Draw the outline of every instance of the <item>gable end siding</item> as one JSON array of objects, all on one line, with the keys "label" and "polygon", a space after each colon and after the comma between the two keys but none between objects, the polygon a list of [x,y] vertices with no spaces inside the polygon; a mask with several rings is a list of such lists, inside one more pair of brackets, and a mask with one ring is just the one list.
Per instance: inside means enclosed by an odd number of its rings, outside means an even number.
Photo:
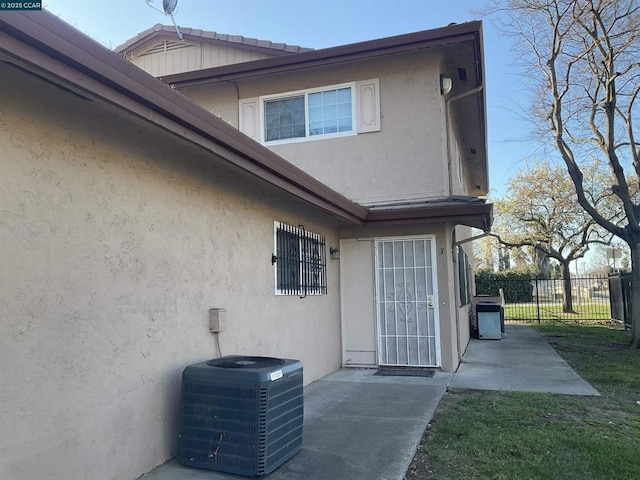
[{"label": "gable end siding", "polygon": [[203,43],[184,43],[171,40],[163,40],[154,44],[148,49],[148,45],[129,56],[131,62],[156,77],[221,66],[268,58],[271,56],[261,53],[243,49]]}]

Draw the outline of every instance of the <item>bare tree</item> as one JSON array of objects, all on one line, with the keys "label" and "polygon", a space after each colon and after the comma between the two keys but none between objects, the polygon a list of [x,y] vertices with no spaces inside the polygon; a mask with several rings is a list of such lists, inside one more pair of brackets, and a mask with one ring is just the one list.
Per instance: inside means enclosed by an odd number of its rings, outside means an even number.
[{"label": "bare tree", "polygon": [[[600,227],[578,204],[572,182],[560,166],[552,166],[547,162],[535,162],[509,180],[507,190],[503,198],[496,201],[496,216],[499,220],[494,234],[502,244],[511,247],[521,247],[526,246],[543,253],[545,257],[554,259],[560,264],[563,283],[563,313],[574,313],[570,269],[571,262],[584,257],[592,244],[609,244],[611,235]],[[592,201],[608,219],[614,219],[616,214],[611,208],[610,200],[613,194],[598,181],[598,165],[595,164],[585,170],[585,176],[589,181],[588,194]]]},{"label": "bare tree", "polygon": [[[625,270],[629,268],[630,262],[630,258],[627,245],[618,241],[619,242],[614,242],[609,246],[599,246],[594,249],[594,254],[585,268],[591,273],[602,274],[610,273],[621,269]],[[611,255],[614,248],[616,253],[612,256]]]},{"label": "bare tree", "polygon": [[473,250],[474,266],[475,270],[488,270],[492,272],[495,271],[497,246],[497,241],[491,237],[487,236],[477,241],[473,242]]},{"label": "bare tree", "polygon": [[[632,259],[633,311],[632,345],[640,349],[640,204],[636,188],[640,175],[640,148],[637,140],[638,100],[640,89],[640,0],[505,0],[497,2],[497,9],[504,9],[505,31],[517,39],[519,57],[531,67],[528,73],[537,88],[538,97],[534,103],[534,114],[546,123],[546,131],[565,164],[576,191],[578,202],[599,225],[628,244]],[[584,182],[583,161],[594,155],[608,164],[610,188],[625,219],[619,223],[613,222],[604,215],[588,196]]]}]

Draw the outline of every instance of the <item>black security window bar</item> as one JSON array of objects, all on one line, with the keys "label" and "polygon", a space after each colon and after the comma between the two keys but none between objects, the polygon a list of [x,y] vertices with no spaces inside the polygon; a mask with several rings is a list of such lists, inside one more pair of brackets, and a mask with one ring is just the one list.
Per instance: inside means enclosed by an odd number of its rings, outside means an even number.
[{"label": "black security window bar", "polygon": [[276,293],[284,295],[301,295],[299,296],[326,294],[327,290],[326,281],[326,270],[325,239],[322,235],[307,231],[301,226],[297,227],[277,222],[275,228],[276,254],[271,258],[276,267]]}]

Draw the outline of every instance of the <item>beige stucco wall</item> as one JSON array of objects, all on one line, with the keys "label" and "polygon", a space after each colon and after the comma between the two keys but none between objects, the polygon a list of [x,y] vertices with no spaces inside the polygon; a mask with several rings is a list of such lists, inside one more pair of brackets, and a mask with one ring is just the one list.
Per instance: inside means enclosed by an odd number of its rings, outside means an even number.
[{"label": "beige stucco wall", "polygon": [[[425,235],[435,235],[439,325],[440,333],[442,371],[455,371],[459,363],[457,328],[459,308],[458,303],[452,240],[453,226],[446,224],[382,227],[361,229],[357,228],[344,228],[340,230],[341,243],[341,272],[343,343],[343,365],[375,366],[377,346],[375,328],[376,323],[374,282],[375,274],[373,247],[375,240],[390,237]],[[463,351],[468,341],[468,337],[459,339],[463,344]],[[367,364],[366,360],[372,358],[371,351],[375,362]]]},{"label": "beige stucco wall", "polygon": [[439,89],[439,65],[437,55],[434,51],[421,51],[414,53],[390,56],[308,70],[298,70],[251,79],[239,80],[234,84],[226,82],[184,89],[186,95],[233,125],[238,127],[238,100],[267,95],[379,78],[381,122],[381,131],[342,137],[276,145],[270,148],[336,190],[364,205],[389,203],[404,200],[415,201],[447,195],[448,181],[446,173],[446,127],[444,117],[444,102]]},{"label": "beige stucco wall", "polygon": [[275,295],[272,259],[275,219],[327,235],[327,247],[338,243],[337,228],[325,215],[254,180],[230,173],[206,153],[103,107],[2,65],[0,69],[0,294],[0,478],[15,480],[134,479],[175,454],[181,372],[186,365],[218,355],[215,338],[208,330],[207,310],[215,306],[227,310],[227,326],[220,336],[221,353],[277,356],[302,359],[306,384],[340,367],[341,353],[338,262],[328,262],[328,295],[303,298]]}]

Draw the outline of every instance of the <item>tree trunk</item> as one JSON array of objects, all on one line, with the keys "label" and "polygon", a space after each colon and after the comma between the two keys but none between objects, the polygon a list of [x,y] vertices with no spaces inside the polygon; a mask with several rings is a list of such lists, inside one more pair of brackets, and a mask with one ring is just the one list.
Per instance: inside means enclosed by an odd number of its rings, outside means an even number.
[{"label": "tree trunk", "polygon": [[575,313],[573,309],[572,290],[571,278],[570,274],[569,263],[561,263],[561,269],[563,284],[563,313]]},{"label": "tree trunk", "polygon": [[640,243],[636,242],[637,243],[629,243],[631,255],[632,267],[632,279],[631,277],[632,297],[631,313],[632,321],[632,332],[631,347],[636,348],[640,348],[640,266]]}]

